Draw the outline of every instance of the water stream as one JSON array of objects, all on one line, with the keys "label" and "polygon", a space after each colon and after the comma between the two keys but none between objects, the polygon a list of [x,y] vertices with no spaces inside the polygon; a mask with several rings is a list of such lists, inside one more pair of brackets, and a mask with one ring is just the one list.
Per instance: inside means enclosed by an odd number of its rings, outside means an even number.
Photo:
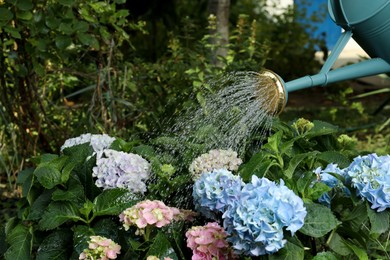
[{"label": "water stream", "polygon": [[169,129],[169,132],[174,135],[176,139],[186,142],[201,143],[205,145],[206,149],[226,149],[230,148],[235,151],[242,152],[248,144],[255,137],[260,140],[266,136],[272,125],[273,118],[277,112],[274,104],[277,102],[277,96],[274,89],[263,75],[257,72],[234,72],[225,75],[216,80],[210,82],[212,89],[217,89],[214,93],[207,96],[205,106],[190,110],[180,115],[174,126]]}]

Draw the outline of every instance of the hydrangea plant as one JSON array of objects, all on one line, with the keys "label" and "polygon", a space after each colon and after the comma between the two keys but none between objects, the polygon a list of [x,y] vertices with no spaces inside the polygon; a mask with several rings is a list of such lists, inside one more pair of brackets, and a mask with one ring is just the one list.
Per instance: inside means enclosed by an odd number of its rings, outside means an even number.
[{"label": "hydrangea plant", "polygon": [[151,165],[143,158],[136,154],[117,151],[109,149],[104,149],[102,155],[103,156],[97,158],[96,165],[93,169],[92,176],[96,178],[95,186],[105,189],[120,188],[127,189],[135,193],[144,193],[147,188],[145,182],[150,177]]},{"label": "hydrangea plant", "polygon": [[265,178],[260,179],[253,175],[251,183],[246,184],[242,189],[240,198],[232,203],[227,209],[223,215],[224,220],[223,224],[229,236],[227,240],[232,243],[232,247],[238,252],[253,256],[275,253],[283,247],[287,241],[283,239],[283,227],[290,231],[292,235],[303,226],[305,217],[307,213],[301,198],[285,186],[283,180],[280,180],[280,185]]},{"label": "hydrangea plant", "polygon": [[120,252],[121,246],[116,243],[110,239],[100,236],[91,236],[89,241],[88,244],[88,248],[83,250],[84,251],[80,254],[79,259],[99,259],[101,260],[116,259],[118,254],[120,254]]},{"label": "hydrangea plant", "polygon": [[110,146],[116,139],[106,134],[94,134],[86,133],[88,134],[83,134],[78,137],[67,139],[61,147],[60,150],[62,151],[66,148],[72,147],[76,145],[84,144],[85,143],[89,143],[93,149],[95,153],[98,153],[110,147]]},{"label": "hydrangea plant", "polygon": [[196,210],[206,216],[213,218],[213,211],[224,213],[225,208],[229,205],[233,203],[231,202],[240,198],[241,189],[244,184],[242,180],[239,176],[233,174],[229,171],[225,169],[218,169],[210,172],[204,173],[199,178],[195,183],[193,187],[193,197],[195,205]]},{"label": "hydrangea plant", "polygon": [[343,178],[345,177],[345,171],[339,168],[337,164],[331,163],[330,163],[323,169],[319,166],[314,172],[317,177],[317,181],[319,181],[325,184],[329,187],[333,189],[332,190],[323,194],[318,200],[321,203],[327,206],[330,206],[332,198],[336,195],[335,194],[334,189],[339,189],[343,190],[344,195],[349,196],[350,196],[350,192],[349,190],[340,179],[334,176],[334,175],[338,175]]},{"label": "hydrangea plant", "polygon": [[192,260],[208,260],[217,259],[221,260],[236,259],[239,257],[234,254],[226,240],[227,235],[223,228],[218,223],[214,222],[210,222],[203,226],[194,226],[189,229],[186,233],[187,241],[187,245],[192,251]]},{"label": "hydrangea plant", "polygon": [[371,208],[375,209],[379,212],[383,211],[390,207],[390,155],[383,156],[379,156],[375,153],[356,157],[346,170],[347,178],[357,190],[358,195],[367,200],[371,203]]},{"label": "hydrangea plant", "polygon": [[202,173],[209,172],[216,169],[225,169],[231,171],[237,171],[239,166],[242,162],[237,153],[231,149],[226,150],[220,149],[214,149],[205,154],[203,154],[196,158],[191,164],[189,168],[194,180],[198,179]]}]

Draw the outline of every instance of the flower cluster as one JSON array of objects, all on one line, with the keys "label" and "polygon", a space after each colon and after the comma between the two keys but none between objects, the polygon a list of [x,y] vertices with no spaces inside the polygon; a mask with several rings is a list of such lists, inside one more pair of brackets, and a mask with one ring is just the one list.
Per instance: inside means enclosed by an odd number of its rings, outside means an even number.
[{"label": "flower cluster", "polygon": [[137,154],[128,153],[107,149],[103,151],[102,156],[97,158],[96,165],[93,169],[92,176],[97,178],[96,183],[95,181],[96,186],[104,189],[121,188],[129,190],[136,193],[144,193],[146,190],[146,186],[145,181],[149,178],[151,166],[147,161]]},{"label": "flower cluster", "polygon": [[110,147],[110,146],[115,140],[115,138],[111,137],[106,134],[93,134],[87,133],[89,134],[83,134],[78,137],[67,139],[61,147],[60,150],[62,151],[66,148],[86,143],[89,143],[93,149],[95,153],[98,153]]},{"label": "flower cluster", "polygon": [[181,216],[180,210],[174,207],[170,207],[165,205],[162,201],[154,200],[155,201],[148,200],[140,202],[133,206],[125,210],[121,213],[119,217],[121,222],[123,222],[123,225],[126,231],[132,226],[136,226],[139,234],[143,234],[143,230],[148,226],[154,226],[160,228],[169,224],[179,216]]},{"label": "flower cluster", "polygon": [[350,196],[350,192],[348,188],[344,186],[343,182],[331,174],[336,174],[342,176],[340,177],[344,177],[345,173],[345,171],[339,168],[337,164],[335,164],[331,163],[332,164],[328,164],[324,170],[320,167],[317,168],[314,172],[317,176],[318,181],[320,181],[327,185],[328,187],[332,188],[332,190],[323,194],[318,200],[321,204],[323,204],[327,206],[330,206],[331,201],[335,195],[335,190],[337,189],[341,189],[346,196]]},{"label": "flower cluster", "polygon": [[206,224],[205,226],[195,226],[186,232],[187,241],[187,245],[193,252],[192,260],[208,260],[217,259],[222,260],[229,259],[233,259],[236,257],[229,248],[228,242],[226,240],[227,235],[223,228],[215,222]]},{"label": "flower cluster", "polygon": [[225,208],[232,203],[233,200],[237,200],[240,194],[242,187],[244,184],[240,177],[232,174],[231,172],[225,169],[219,169],[210,172],[204,173],[201,176],[195,183],[193,187],[193,197],[196,210],[204,215],[208,217],[213,218],[213,211],[224,212]]},{"label": "flower cluster", "polygon": [[357,156],[346,170],[345,168],[346,177],[348,182],[351,182],[352,186],[356,188],[358,195],[368,200],[372,204],[371,208],[380,212],[390,207],[390,155],[383,156],[379,156],[374,153],[364,156]]},{"label": "flower cluster", "polygon": [[286,242],[283,238],[283,227],[290,231],[292,235],[303,226],[305,217],[307,213],[306,209],[303,205],[302,199],[284,185],[282,179],[279,185],[265,178],[260,179],[256,176],[252,176],[251,183],[246,184],[242,189],[240,198],[231,205],[227,209],[223,215],[224,221],[224,226],[229,236],[227,240],[232,243],[234,249],[238,252],[253,256],[257,256],[276,252],[284,246]]},{"label": "flower cluster", "polygon": [[190,165],[189,170],[193,176],[194,180],[198,179],[202,173],[209,172],[215,169],[226,169],[230,171],[237,171],[239,166],[243,161],[238,157],[237,153],[230,149],[228,150],[214,149],[216,150],[211,150],[207,153],[201,155],[194,160]]},{"label": "flower cluster", "polygon": [[80,254],[79,259],[102,259],[100,260],[116,259],[118,254],[120,254],[120,252],[121,246],[117,244],[113,241],[110,239],[100,236],[90,236],[89,244],[87,249],[84,249],[82,253]]}]

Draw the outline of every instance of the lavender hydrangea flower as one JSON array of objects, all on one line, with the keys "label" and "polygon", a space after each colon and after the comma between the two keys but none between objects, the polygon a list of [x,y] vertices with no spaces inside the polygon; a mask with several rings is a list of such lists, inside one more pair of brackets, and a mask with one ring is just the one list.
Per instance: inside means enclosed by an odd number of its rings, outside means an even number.
[{"label": "lavender hydrangea flower", "polygon": [[202,173],[209,172],[215,169],[225,169],[231,171],[236,171],[242,162],[237,153],[231,149],[226,150],[218,149],[214,149],[205,154],[203,154],[196,158],[191,164],[189,168],[190,173],[193,175],[193,179],[196,180],[199,178]]},{"label": "lavender hydrangea flower", "polygon": [[371,208],[380,212],[390,207],[390,155],[380,156],[374,153],[364,156],[359,156],[354,159],[350,166],[346,169],[346,173],[353,187],[357,189],[358,195],[372,203]]},{"label": "lavender hydrangea flower", "polygon": [[146,186],[145,182],[149,177],[151,168],[150,163],[137,154],[128,153],[107,149],[102,151],[102,156],[97,158],[96,165],[93,169],[92,176],[97,178],[96,183],[95,181],[96,186],[105,189],[120,188],[127,189],[135,193],[144,193],[146,190]]},{"label": "lavender hydrangea flower", "polygon": [[323,194],[318,200],[321,204],[328,206],[330,206],[331,202],[331,201],[334,197],[335,196],[334,189],[341,189],[346,196],[350,196],[350,192],[348,188],[344,186],[343,182],[337,178],[333,175],[330,173],[337,174],[344,177],[345,175],[345,171],[339,168],[337,164],[335,164],[331,163],[330,165],[329,163],[323,171],[321,167],[317,168],[314,172],[317,176],[318,181],[320,181],[327,185],[328,187],[332,188],[332,190]]},{"label": "lavender hydrangea flower", "polygon": [[199,212],[208,217],[213,218],[213,211],[219,212],[223,212],[227,205],[231,204],[233,200],[237,200],[240,195],[241,189],[244,184],[241,177],[234,175],[229,171],[225,169],[219,169],[206,173],[202,174],[200,178],[196,181],[193,187],[193,196],[195,207]]},{"label": "lavender hydrangea flower", "polygon": [[227,240],[232,243],[233,248],[239,253],[254,256],[269,254],[276,252],[284,246],[286,241],[283,237],[283,227],[290,231],[292,235],[303,226],[305,217],[307,213],[306,209],[303,205],[302,199],[284,185],[283,179],[279,185],[265,178],[260,179],[256,176],[252,176],[252,181],[244,186],[241,192],[239,199],[232,202],[223,215],[224,220],[223,225],[227,233],[230,235]]},{"label": "lavender hydrangea flower", "polygon": [[110,147],[111,144],[115,141],[115,137],[111,137],[106,134],[94,134],[86,133],[88,134],[83,134],[78,137],[67,139],[61,147],[60,150],[62,151],[66,148],[86,143],[90,143],[90,144],[94,151],[94,153],[99,153],[103,150]]}]

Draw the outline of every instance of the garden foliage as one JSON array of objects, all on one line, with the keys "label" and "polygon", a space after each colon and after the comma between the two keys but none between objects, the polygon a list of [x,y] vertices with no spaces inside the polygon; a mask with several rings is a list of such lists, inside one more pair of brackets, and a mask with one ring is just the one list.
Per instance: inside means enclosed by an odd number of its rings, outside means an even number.
[{"label": "garden foliage", "polygon": [[[223,160],[227,155],[235,157],[234,153],[217,149],[208,154],[201,144],[181,143],[181,152],[171,149],[175,139],[169,136],[156,138],[147,142],[138,140],[126,141],[118,138],[112,142],[109,149],[93,150],[96,145],[89,141],[64,148],[60,154],[44,154],[34,159],[36,166],[20,173],[18,180],[23,189],[23,197],[18,204],[18,216],[9,220],[5,228],[7,249],[4,255],[6,259],[77,259],[89,255],[116,256],[120,259],[206,259],[213,256],[222,259],[248,259],[259,255],[266,259],[300,259],[385,258],[389,257],[388,238],[390,232],[388,208],[390,204],[387,186],[390,169],[390,155],[360,154],[354,148],[354,140],[346,135],[340,135],[336,126],[320,121],[311,122],[302,118],[289,124],[276,121],[271,134],[262,146],[255,141],[245,154],[238,155],[243,159],[238,168],[228,170],[230,161]],[[119,161],[112,160],[102,173],[116,178],[115,182],[98,187],[99,177],[93,174],[99,159],[109,158],[116,153],[104,151],[117,151]],[[216,162],[220,168],[194,175],[191,163],[207,157],[218,160],[217,153],[225,163]],[[130,181],[140,181],[146,184],[146,190],[136,190],[120,185],[128,176]],[[134,179],[131,174],[144,174],[148,173],[148,178]],[[141,157],[149,164],[138,168],[144,163],[133,156]],[[205,161],[209,166],[212,161]]]}]

